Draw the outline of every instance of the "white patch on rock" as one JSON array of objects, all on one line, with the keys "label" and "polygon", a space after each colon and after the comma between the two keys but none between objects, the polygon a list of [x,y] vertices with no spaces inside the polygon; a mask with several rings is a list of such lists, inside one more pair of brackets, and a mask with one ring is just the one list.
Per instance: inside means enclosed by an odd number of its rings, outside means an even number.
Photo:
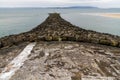
[{"label": "white patch on rock", "polygon": [[17,70],[19,70],[19,68],[24,64],[24,60],[25,61],[28,59],[28,55],[32,54],[31,53],[31,51],[36,44],[37,43],[30,43],[30,44],[26,46],[22,52],[9,63],[0,74],[0,80],[8,80],[14,75]]}]

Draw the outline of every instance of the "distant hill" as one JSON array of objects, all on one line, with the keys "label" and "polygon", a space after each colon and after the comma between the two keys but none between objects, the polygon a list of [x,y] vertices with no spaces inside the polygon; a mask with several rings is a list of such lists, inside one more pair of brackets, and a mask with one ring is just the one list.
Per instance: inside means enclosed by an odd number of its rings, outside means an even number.
[{"label": "distant hill", "polygon": [[65,9],[78,8],[87,9],[90,8],[88,9],[94,8],[98,8],[98,7],[86,6],[69,6],[67,7],[45,7],[47,8],[60,9]]},{"label": "distant hill", "polygon": [[67,7],[0,7],[0,9],[4,8],[2,9],[9,8],[35,8],[48,9],[69,9],[74,8],[72,9],[79,8],[77,9],[81,8],[86,9],[91,8],[89,9],[93,8],[97,8],[99,7],[86,6],[67,6],[69,7],[65,6]]}]

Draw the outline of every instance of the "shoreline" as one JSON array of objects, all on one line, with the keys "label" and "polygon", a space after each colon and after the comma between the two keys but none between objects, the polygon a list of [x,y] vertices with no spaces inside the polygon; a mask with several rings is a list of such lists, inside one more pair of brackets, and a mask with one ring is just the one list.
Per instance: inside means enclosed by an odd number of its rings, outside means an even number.
[{"label": "shoreline", "polygon": [[114,18],[120,18],[120,13],[105,13],[101,14],[98,14],[101,16]]},{"label": "shoreline", "polygon": [[95,16],[100,16],[113,18],[120,18],[120,13],[82,13],[82,14]]}]

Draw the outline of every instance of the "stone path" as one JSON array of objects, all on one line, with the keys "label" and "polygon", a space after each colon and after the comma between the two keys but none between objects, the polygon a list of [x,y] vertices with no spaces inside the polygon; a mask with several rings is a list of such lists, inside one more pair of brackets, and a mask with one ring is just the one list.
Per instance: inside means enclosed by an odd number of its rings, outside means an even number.
[{"label": "stone path", "polygon": [[37,43],[30,43],[30,44],[25,47],[27,48],[23,48],[25,49],[16,57],[8,64],[0,74],[0,80],[8,80],[14,75],[17,70],[19,70],[19,68],[24,64],[24,60],[25,62],[28,58],[28,55],[32,54],[31,53],[31,51],[36,44]]}]

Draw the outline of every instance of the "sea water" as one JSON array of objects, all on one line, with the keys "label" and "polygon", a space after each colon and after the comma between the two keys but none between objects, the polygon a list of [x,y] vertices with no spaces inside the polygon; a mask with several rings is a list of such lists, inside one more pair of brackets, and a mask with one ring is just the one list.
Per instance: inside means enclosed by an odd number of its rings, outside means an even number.
[{"label": "sea water", "polygon": [[48,16],[48,13],[52,13],[56,12],[60,13],[63,18],[68,21],[72,23],[72,24],[88,30],[92,30],[100,32],[113,34],[115,35],[119,35],[120,37],[120,18],[113,18],[100,16],[88,15],[86,14],[93,13],[120,13],[120,9],[95,9],[97,8],[89,9],[49,9],[33,8],[1,8],[0,11],[0,37],[9,36],[7,35],[17,34],[19,33],[28,31],[32,29],[43,22]]}]

